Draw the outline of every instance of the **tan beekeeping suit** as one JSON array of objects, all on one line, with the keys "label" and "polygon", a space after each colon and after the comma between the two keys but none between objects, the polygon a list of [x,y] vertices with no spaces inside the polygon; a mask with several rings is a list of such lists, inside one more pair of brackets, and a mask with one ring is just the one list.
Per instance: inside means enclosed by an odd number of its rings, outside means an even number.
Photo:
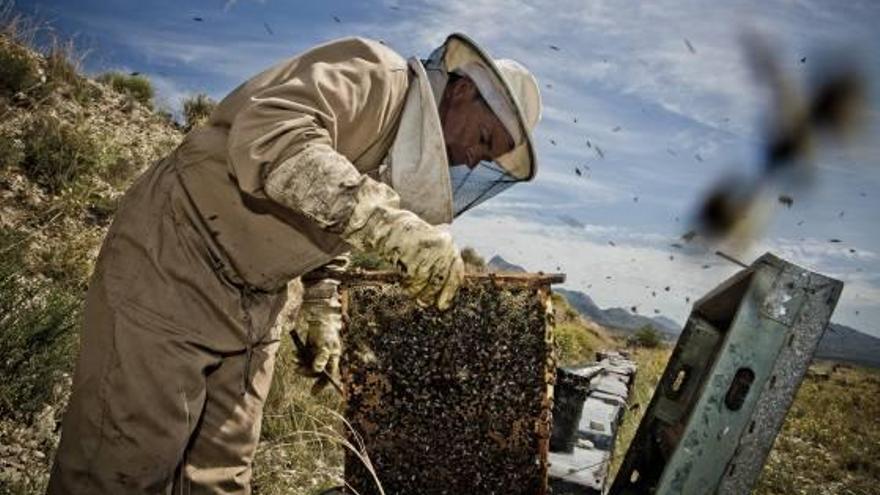
[{"label": "tan beekeeping suit", "polygon": [[[63,423],[62,440],[50,480],[49,493],[118,494],[175,493],[248,493],[252,461],[278,340],[273,322],[284,303],[286,282],[327,262],[347,247],[339,236],[360,187],[379,187],[360,174],[375,174],[394,138],[411,77],[405,60],[380,44],[360,39],[345,39],[321,46],[279,64],[248,81],[222,101],[206,127],[192,132],[172,155],[151,167],[125,195],[103,246],[89,290],[81,348],[70,406]],[[280,206],[262,189],[268,173],[293,159],[302,189],[296,197],[325,203],[302,211]],[[333,151],[335,158],[323,160],[315,150]],[[353,181],[350,167],[360,172]]]}]

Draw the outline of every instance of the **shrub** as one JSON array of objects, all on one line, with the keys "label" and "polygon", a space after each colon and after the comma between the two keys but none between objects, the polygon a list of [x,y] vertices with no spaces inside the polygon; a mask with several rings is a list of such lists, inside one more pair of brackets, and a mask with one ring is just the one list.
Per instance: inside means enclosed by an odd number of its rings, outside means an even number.
[{"label": "shrub", "polygon": [[131,75],[119,72],[113,71],[99,75],[97,80],[109,86],[114,90],[130,97],[147,107],[152,109],[155,92],[151,82],[145,77],[141,75]]},{"label": "shrub", "polygon": [[62,373],[70,371],[76,340],[76,327],[79,317],[80,299],[73,294],[45,282],[34,281],[25,276],[23,256],[24,239],[22,235],[4,228],[0,233],[0,336],[0,417],[29,418],[41,410],[44,405],[53,399],[54,387]]},{"label": "shrub", "polygon": [[558,363],[564,366],[578,365],[591,360],[597,350],[603,346],[601,340],[589,332],[585,326],[572,322],[565,323],[557,323],[554,330]]},{"label": "shrub", "polygon": [[123,188],[127,185],[137,172],[138,168],[136,164],[129,160],[123,157],[119,157],[109,162],[101,171],[101,177],[114,187]]},{"label": "shrub", "polygon": [[44,76],[37,59],[22,45],[4,35],[0,34],[0,96],[11,97],[17,93],[22,92],[26,93],[33,90],[42,84]]},{"label": "shrub", "polygon": [[154,109],[154,117],[157,121],[179,130],[182,129],[181,125],[177,121],[174,116],[173,112],[166,107],[163,107],[158,109]]},{"label": "shrub", "polygon": [[[63,238],[55,238],[51,242],[35,246],[31,249],[30,264],[33,270],[50,279],[55,287],[62,288],[68,288],[72,292],[85,292],[93,267],[95,259],[94,254],[100,245],[103,237],[103,232],[92,229],[84,229],[78,232],[66,233]],[[89,206],[88,216],[93,218],[101,213],[95,213]],[[93,222],[98,223],[102,221],[100,217]],[[103,220],[103,224],[109,223],[109,220]],[[106,215],[112,215],[112,211]]]},{"label": "shrub", "polygon": [[662,343],[662,337],[658,331],[649,325],[646,325],[637,330],[632,339],[634,344],[641,347],[650,348],[654,348],[659,347]]},{"label": "shrub", "polygon": [[70,124],[50,115],[41,115],[35,119],[23,137],[25,152],[22,167],[28,177],[51,193],[57,193],[87,173],[98,168],[101,161],[101,150],[96,140],[84,126]]},{"label": "shrub", "polygon": [[216,102],[207,95],[200,93],[193,97],[183,100],[183,112],[185,119],[185,126],[184,130],[187,131],[204,123],[210,116],[217,104]]}]

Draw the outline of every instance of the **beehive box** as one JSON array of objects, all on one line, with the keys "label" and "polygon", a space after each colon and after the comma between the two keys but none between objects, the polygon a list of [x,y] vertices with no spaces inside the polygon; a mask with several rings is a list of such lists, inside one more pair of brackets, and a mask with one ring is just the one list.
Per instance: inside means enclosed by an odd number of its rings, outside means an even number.
[{"label": "beehive box", "polygon": [[[548,320],[550,284],[564,280],[561,275],[524,274],[512,275],[469,275],[452,308],[443,313],[433,308],[420,308],[403,292],[392,274],[357,274],[344,280],[341,290],[344,310],[342,381],[346,397],[346,418],[364,442],[366,452],[386,495],[478,494],[541,495],[547,492],[547,457],[551,425],[552,389],[555,373],[552,333]],[[362,495],[379,493],[376,482],[360,456],[348,451],[345,464],[345,483]]]}]

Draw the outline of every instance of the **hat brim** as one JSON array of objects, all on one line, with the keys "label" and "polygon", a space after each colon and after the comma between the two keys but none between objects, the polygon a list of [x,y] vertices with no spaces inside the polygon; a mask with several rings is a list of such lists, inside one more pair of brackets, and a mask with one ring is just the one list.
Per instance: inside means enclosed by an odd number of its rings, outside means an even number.
[{"label": "hat brim", "polygon": [[465,35],[460,33],[454,33],[449,36],[444,44],[444,51],[443,60],[447,72],[454,72],[457,68],[470,62],[476,61],[488,68],[490,73],[498,81],[498,87],[504,88],[505,92],[504,97],[513,108],[523,136],[525,140],[509,152],[494,159],[509,173],[518,180],[528,181],[533,179],[537,171],[537,162],[531,133],[526,123],[524,112],[512,89],[491,57],[478,46],[475,42]]}]

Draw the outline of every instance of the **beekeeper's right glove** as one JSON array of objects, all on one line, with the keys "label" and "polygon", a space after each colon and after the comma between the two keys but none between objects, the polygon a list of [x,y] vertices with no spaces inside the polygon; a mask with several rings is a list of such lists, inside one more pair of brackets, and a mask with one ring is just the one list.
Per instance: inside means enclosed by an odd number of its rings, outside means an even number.
[{"label": "beekeeper's right glove", "polygon": [[464,278],[464,264],[450,234],[445,228],[432,226],[410,211],[399,209],[399,197],[384,184],[375,182],[363,186],[358,195],[358,201],[348,225],[342,236],[349,243],[361,249],[371,251],[398,268],[404,277],[403,287],[422,305],[436,304],[439,309],[444,310],[450,306]]}]

